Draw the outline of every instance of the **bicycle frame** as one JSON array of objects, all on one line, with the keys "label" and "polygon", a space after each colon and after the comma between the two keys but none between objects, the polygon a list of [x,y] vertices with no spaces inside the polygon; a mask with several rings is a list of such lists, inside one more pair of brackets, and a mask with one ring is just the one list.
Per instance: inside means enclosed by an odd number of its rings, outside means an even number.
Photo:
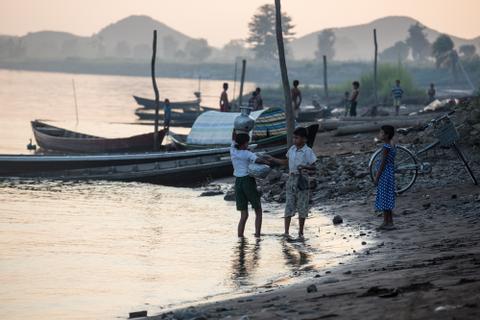
[{"label": "bicycle frame", "polygon": [[399,173],[400,172],[408,170],[417,170],[421,173],[428,173],[432,171],[432,167],[429,162],[424,162],[420,161],[419,156],[425,153],[434,148],[440,144],[438,140],[429,144],[425,147],[417,151],[413,151],[409,148],[405,146],[401,146],[409,151],[410,151],[411,155],[415,158],[416,162],[415,164],[406,164],[402,165],[401,163],[397,163],[395,167],[395,172]]}]

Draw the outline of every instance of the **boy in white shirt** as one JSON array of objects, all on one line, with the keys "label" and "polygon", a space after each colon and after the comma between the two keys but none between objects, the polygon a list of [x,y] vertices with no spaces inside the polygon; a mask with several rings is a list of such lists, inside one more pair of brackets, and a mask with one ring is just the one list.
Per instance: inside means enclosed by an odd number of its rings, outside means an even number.
[{"label": "boy in white shirt", "polygon": [[280,159],[269,157],[266,159],[281,165],[288,165],[289,169],[289,178],[286,185],[286,197],[285,220],[285,235],[288,237],[291,220],[297,210],[299,215],[299,237],[303,239],[305,221],[308,215],[309,207],[309,192],[308,187],[303,190],[299,189],[299,178],[301,174],[307,174],[316,170],[315,164],[317,157],[311,148],[306,145],[307,137],[307,128],[299,127],[294,132],[293,141],[294,145],[288,151],[286,155],[287,159]]},{"label": "boy in white shirt", "polygon": [[250,203],[256,214],[255,225],[255,236],[260,238],[262,221],[262,211],[260,198],[260,194],[258,193],[255,178],[248,175],[248,167],[250,163],[256,163],[269,164],[269,161],[257,157],[255,154],[248,150],[249,135],[244,133],[235,134],[234,131],[232,144],[230,150],[231,161],[234,169],[235,183],[235,193],[237,210],[241,212],[241,216],[238,226],[238,237],[243,237],[246,223],[248,216],[248,203]]}]

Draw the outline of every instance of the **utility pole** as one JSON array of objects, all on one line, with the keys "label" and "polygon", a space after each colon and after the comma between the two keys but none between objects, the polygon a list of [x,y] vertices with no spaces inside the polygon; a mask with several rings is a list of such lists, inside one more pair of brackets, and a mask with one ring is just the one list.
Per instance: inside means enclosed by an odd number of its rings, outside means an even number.
[{"label": "utility pole", "polygon": [[293,144],[294,117],[292,107],[292,103],[290,87],[288,76],[286,63],[285,58],[285,51],[283,37],[282,21],[281,4],[280,0],[275,0],[276,18],[276,33],[278,52],[279,61],[281,72],[283,87],[285,103],[286,122],[287,132],[287,146],[289,147]]},{"label": "utility pole", "polygon": [[153,89],[155,94],[155,112],[154,135],[154,142],[153,140],[154,147],[154,151],[158,151],[159,148],[158,143],[158,131],[159,119],[158,121],[159,115],[159,93],[156,81],[155,74],[156,51],[157,47],[157,30],[154,30],[153,35],[152,55],[151,66],[151,73]]}]

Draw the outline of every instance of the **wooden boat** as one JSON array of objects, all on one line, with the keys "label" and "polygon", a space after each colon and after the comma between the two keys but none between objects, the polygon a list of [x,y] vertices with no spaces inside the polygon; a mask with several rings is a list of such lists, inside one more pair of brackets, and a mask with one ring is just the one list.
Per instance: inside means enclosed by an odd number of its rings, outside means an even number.
[{"label": "wooden boat", "polygon": [[[40,121],[36,120],[31,122],[32,129],[37,143],[42,149],[56,152],[79,153],[113,153],[122,152],[145,151],[153,151],[153,132],[144,134],[137,135],[125,138],[104,138],[77,132],[50,125]],[[163,140],[165,135],[165,130],[160,130],[158,136],[160,145]]]},{"label": "wooden boat", "polygon": [[[170,105],[172,109],[181,109],[195,107],[199,107],[200,105],[200,99],[194,99],[196,100],[184,101],[179,101],[175,102],[175,101],[170,102]],[[147,109],[155,109],[155,100],[146,98],[140,97],[133,95],[134,100],[138,103],[137,104],[142,106]],[[164,106],[164,101],[159,101],[159,104],[162,109]]]},{"label": "wooden boat", "polygon": [[[180,112],[172,111],[170,125],[173,126],[191,126],[195,121],[199,114],[195,112]],[[147,110],[140,108],[135,110],[135,115],[141,120],[146,120],[155,121],[155,112],[152,110]],[[164,121],[164,113],[159,113],[158,117],[159,121]]]},{"label": "wooden boat", "polygon": [[[216,145],[194,144],[189,144],[187,141],[187,135],[179,134],[169,131],[169,137],[172,142],[177,150],[199,150],[206,149],[214,147],[226,147],[229,145],[222,144]],[[254,140],[250,143],[257,145],[257,148],[270,147],[274,146],[283,145],[287,142],[286,138],[286,134],[279,135],[263,138],[256,140]],[[317,133],[319,128],[319,124],[314,124],[307,127],[308,135],[307,144],[312,145]]]},{"label": "wooden boat", "polygon": [[[229,148],[218,148],[216,149],[151,153],[142,153],[118,155],[84,155],[50,156],[10,155],[0,155],[0,178],[6,179],[12,177],[30,179],[79,180],[97,180],[134,181],[154,183],[177,186],[188,186],[197,185],[210,179],[224,177],[232,174],[233,170],[229,153]],[[286,151],[286,145],[259,149],[253,151],[282,157]]]},{"label": "wooden boat", "polygon": [[0,176],[36,176],[42,173],[80,169],[89,169],[101,167],[126,166],[131,165],[139,165],[147,163],[159,163],[165,161],[178,161],[194,157],[200,157],[206,155],[225,153],[229,151],[229,148],[219,148],[215,149],[186,151],[160,152],[144,152],[109,154],[81,154],[59,155],[0,155]]},{"label": "wooden boat", "polygon": [[[177,150],[199,150],[213,148],[226,147],[229,145],[221,144],[210,145],[204,144],[190,144],[186,141],[188,135],[178,134],[171,131],[169,133],[169,137],[171,141]],[[255,144],[259,147],[282,145],[286,144],[286,135],[277,135],[279,136],[274,136],[254,141],[251,142],[251,144]]]}]

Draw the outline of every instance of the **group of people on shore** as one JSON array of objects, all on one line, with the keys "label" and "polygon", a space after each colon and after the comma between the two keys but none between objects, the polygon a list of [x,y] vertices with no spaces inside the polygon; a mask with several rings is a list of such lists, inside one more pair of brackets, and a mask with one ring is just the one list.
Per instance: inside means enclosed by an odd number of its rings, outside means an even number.
[{"label": "group of people on shore", "polygon": [[[293,80],[293,87],[291,90],[292,104],[295,118],[297,119],[300,108],[302,101],[302,95],[299,86],[300,82],[297,80]],[[264,107],[263,103],[263,99],[261,95],[261,88],[257,87],[252,93],[248,101],[248,106],[252,112],[253,111],[262,110]],[[232,106],[231,102],[228,97],[228,91],[229,85],[225,82],[223,85],[223,90],[220,95],[219,106],[221,112],[232,112]]]},{"label": "group of people on shore", "polygon": [[234,130],[232,145],[230,149],[231,160],[234,169],[236,208],[241,214],[238,226],[238,236],[243,238],[246,222],[249,216],[248,207],[249,203],[255,211],[256,216],[255,223],[255,236],[259,237],[261,233],[262,217],[262,209],[260,197],[257,187],[255,178],[249,175],[248,167],[250,163],[256,163],[272,165],[288,166],[289,171],[289,175],[286,186],[285,229],[285,235],[289,235],[290,224],[293,216],[298,212],[299,216],[299,237],[303,239],[305,221],[308,215],[309,209],[309,189],[308,182],[304,175],[313,174],[316,169],[315,164],[317,157],[311,148],[306,144],[308,133],[306,128],[298,127],[294,130],[293,143],[286,154],[286,158],[276,158],[269,155],[258,156],[254,153],[248,150],[248,146],[250,138],[247,133],[236,133]]},{"label": "group of people on shore", "polygon": [[[303,240],[305,223],[310,209],[310,194],[308,176],[316,173],[316,164],[317,158],[313,150],[306,144],[308,135],[307,129],[303,127],[297,127],[293,134],[293,144],[288,150],[284,158],[276,158],[268,155],[258,156],[252,152],[248,148],[250,138],[248,133],[237,133],[233,131],[230,151],[231,159],[234,170],[236,207],[240,214],[237,232],[239,237],[244,237],[245,226],[249,216],[248,205],[250,204],[255,212],[255,236],[260,238],[262,223],[262,213],[261,198],[258,191],[255,178],[249,175],[248,165],[253,163],[284,166],[288,167],[288,179],[286,185],[286,200],[284,216],[284,235],[289,238],[291,219],[298,212],[299,225],[298,238]],[[375,203],[375,211],[383,211],[384,223],[378,228],[388,230],[393,229],[392,211],[395,206],[396,191],[395,187],[394,168],[396,149],[392,141],[395,131],[394,127],[386,125],[381,127],[379,134],[379,138],[383,143],[381,160],[376,164],[376,174],[373,181],[377,187],[377,193]],[[356,110],[360,84],[355,80],[352,84],[352,94],[346,93],[349,105],[347,112],[352,116],[356,116]],[[298,80],[294,80],[291,93],[293,111],[297,119],[302,99]],[[403,92],[400,86],[400,81],[396,81],[396,87],[392,89],[397,115]],[[229,85],[225,83],[220,102],[221,109],[225,111],[228,104],[227,92]],[[253,93],[249,103],[254,111],[255,101],[260,95],[261,89],[257,88]]]},{"label": "group of people on shore", "polygon": [[[249,203],[255,211],[255,237],[261,237],[262,213],[261,198],[258,191],[255,178],[249,175],[248,165],[253,163],[284,166],[288,167],[288,179],[286,185],[286,201],[284,215],[284,236],[289,237],[291,220],[298,212],[299,225],[298,238],[303,240],[305,223],[309,213],[310,205],[310,191],[308,177],[316,172],[317,155],[306,143],[308,134],[306,127],[296,127],[293,136],[293,144],[288,150],[284,158],[276,158],[269,155],[258,156],[247,148],[251,137],[246,133],[239,133],[233,132],[232,137],[233,141],[230,150],[231,159],[234,170],[236,207],[240,214],[240,219],[238,225],[238,236],[243,238],[246,224],[249,216],[248,207]],[[387,125],[381,127],[378,138],[383,141],[382,156],[376,165],[376,174],[373,181],[377,187],[377,191],[374,210],[383,212],[384,221],[378,229],[387,230],[394,229],[392,212],[395,207],[396,191],[394,173],[394,167],[396,148],[392,141],[395,131],[394,127]]]}]

